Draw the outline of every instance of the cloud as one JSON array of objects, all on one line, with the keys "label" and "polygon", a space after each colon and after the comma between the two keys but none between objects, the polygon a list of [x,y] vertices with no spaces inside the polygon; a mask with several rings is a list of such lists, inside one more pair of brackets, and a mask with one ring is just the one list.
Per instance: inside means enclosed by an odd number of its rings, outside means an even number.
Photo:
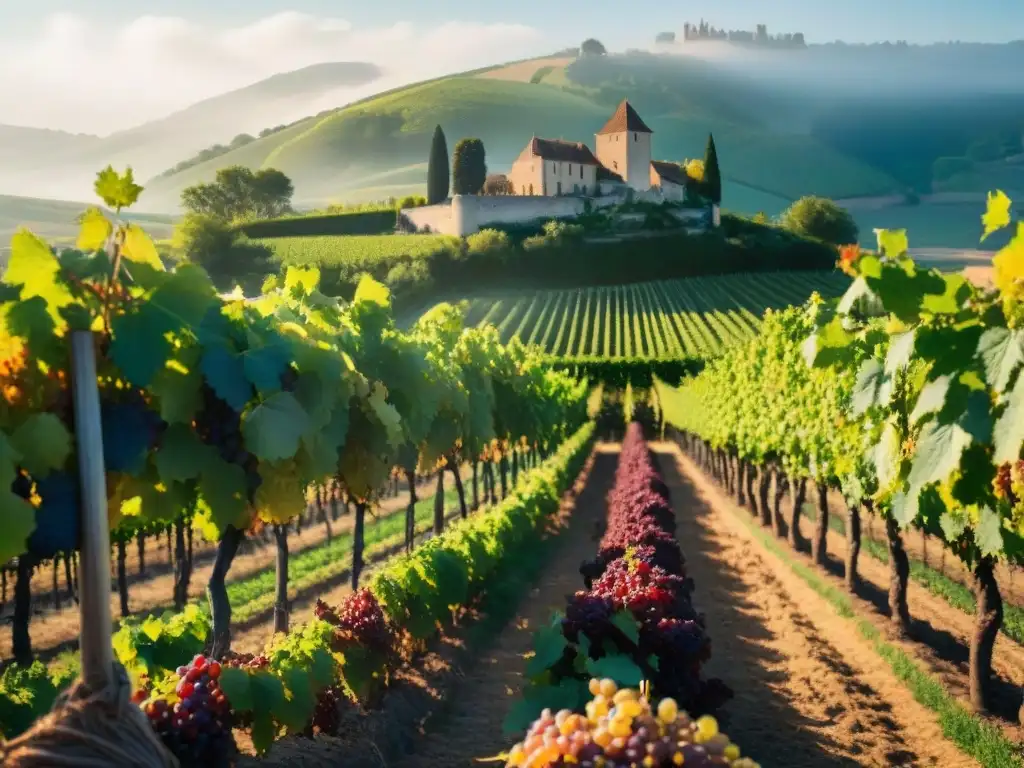
[{"label": "cloud", "polygon": [[453,72],[542,53],[552,46],[537,29],[518,24],[484,24],[452,21],[426,27],[402,21],[386,27],[355,28],[345,20],[290,11],[278,13],[241,26],[215,29],[180,17],[143,15],[118,27],[94,24],[76,14],[64,13],[49,16],[36,36],[0,41],[0,122],[103,134],[156,118],[205,98],[258,81],[269,76],[318,63],[336,61],[370,61],[385,70],[385,82],[374,84],[370,91]]}]

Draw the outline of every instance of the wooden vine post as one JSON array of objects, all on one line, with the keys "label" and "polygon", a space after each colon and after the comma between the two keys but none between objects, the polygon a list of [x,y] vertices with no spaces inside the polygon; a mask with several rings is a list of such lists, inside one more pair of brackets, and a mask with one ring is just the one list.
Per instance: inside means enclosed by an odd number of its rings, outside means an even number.
[{"label": "wooden vine post", "polygon": [[110,540],[100,408],[93,333],[87,331],[74,331],[71,336],[73,400],[76,442],[81,488],[82,539],[79,566],[79,598],[81,621],[80,653],[82,678],[93,692],[105,689],[113,682],[113,658],[109,593],[110,589]]}]

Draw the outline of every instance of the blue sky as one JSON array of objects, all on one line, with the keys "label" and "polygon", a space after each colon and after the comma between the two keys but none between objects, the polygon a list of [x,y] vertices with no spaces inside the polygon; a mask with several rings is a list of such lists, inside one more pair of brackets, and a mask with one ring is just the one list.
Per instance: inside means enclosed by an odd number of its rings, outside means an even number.
[{"label": "blue sky", "polygon": [[[215,25],[245,22],[288,9],[345,19],[356,25],[386,25],[401,21],[428,23],[443,20],[520,23],[544,29],[551,37],[573,42],[583,33],[603,37],[615,48],[644,44],[660,29],[674,29],[704,14],[714,25],[745,29],[760,21],[779,31],[803,31],[810,41],[827,41],[840,38],[853,42],[895,39],[923,42],[941,40],[1003,41],[1024,37],[1024,0],[818,0],[717,0],[711,3],[686,0],[522,0],[396,0],[380,3],[346,0],[172,0],[35,0],[28,2],[6,1],[0,13],[0,38],[37,30],[47,15],[58,11],[85,13],[97,21],[115,22],[145,13],[181,16]],[[624,14],[616,13],[615,8],[627,9]]]},{"label": "blue sky", "polygon": [[750,29],[762,22],[773,32],[803,32],[809,42],[905,40],[916,43],[952,40],[1004,42],[1013,37],[1024,38],[1024,0],[715,0],[701,3],[690,0],[390,0],[25,0],[0,0],[0,123],[103,134],[157,118],[195,102],[282,72],[328,61],[370,61],[386,70],[376,82],[324,95],[324,103],[296,105],[302,114],[281,115],[282,122],[413,81],[544,54],[597,37],[612,51],[650,47],[658,31],[680,31],[685,21],[697,22],[703,13],[711,24],[729,29]]}]

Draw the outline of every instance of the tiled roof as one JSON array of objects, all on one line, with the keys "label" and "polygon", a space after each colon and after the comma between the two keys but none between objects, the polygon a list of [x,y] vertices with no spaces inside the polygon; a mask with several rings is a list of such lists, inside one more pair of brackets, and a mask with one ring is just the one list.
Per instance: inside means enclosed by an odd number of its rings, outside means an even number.
[{"label": "tiled roof", "polygon": [[627,132],[635,132],[654,133],[642,120],[627,100],[623,100],[618,107],[613,115],[598,133],[598,135]]},{"label": "tiled roof", "polygon": [[684,169],[677,164],[663,161],[651,161],[651,166],[656,172],[660,178],[671,183],[685,186],[688,182],[688,177]]},{"label": "tiled roof", "polygon": [[618,173],[609,169],[603,165],[598,165],[596,177],[598,181],[611,181],[624,183],[623,177]]},{"label": "tiled roof", "polygon": [[520,159],[531,156],[549,160],[576,163],[583,165],[589,165],[600,166],[599,162],[587,145],[581,142],[571,142],[560,140],[545,139],[534,137],[521,154]]}]

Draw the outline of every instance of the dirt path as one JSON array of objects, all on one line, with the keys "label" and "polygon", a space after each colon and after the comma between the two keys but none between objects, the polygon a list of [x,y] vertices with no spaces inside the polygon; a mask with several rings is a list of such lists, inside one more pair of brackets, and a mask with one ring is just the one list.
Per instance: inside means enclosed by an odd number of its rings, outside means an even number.
[{"label": "dirt path", "polygon": [[678,517],[678,536],[687,559],[688,573],[696,582],[695,603],[704,611],[712,641],[712,657],[706,673],[722,678],[736,693],[723,712],[723,729],[751,756],[766,766],[934,766],[953,767],[978,765],[945,739],[933,713],[921,706],[844,620],[781,561],[756,541],[736,516],[750,513],[736,508],[672,443],[654,444]]},{"label": "dirt path", "polygon": [[467,768],[477,765],[475,759],[498,754],[512,745],[502,734],[502,724],[523,683],[524,655],[532,649],[532,634],[538,626],[548,621],[555,610],[564,610],[567,596],[583,587],[578,568],[581,562],[594,556],[596,549],[595,527],[604,515],[604,498],[612,482],[617,461],[618,445],[605,444],[598,447],[586,486],[577,499],[574,512],[558,546],[556,557],[550,560],[532,591],[519,607],[516,619],[507,626],[491,646],[463,674],[442,717],[416,744],[415,752],[388,768]]},{"label": "dirt path", "polygon": [[[76,641],[80,633],[80,618],[78,606],[71,601],[62,611],[50,611],[32,618],[30,629],[34,653],[46,655],[50,651]],[[129,606],[133,615],[163,610],[172,607],[173,581],[175,575],[165,567],[154,567],[150,578],[140,580],[129,587]],[[275,567],[276,550],[273,545],[257,546],[256,542],[249,539],[246,551],[238,553],[232,565],[228,581],[238,582]],[[206,586],[213,568],[215,548],[200,550],[197,546],[202,538],[197,531],[194,546],[194,566],[189,587],[189,600],[203,600]],[[291,558],[325,544],[328,536],[323,522],[304,527],[299,534],[292,533],[289,540]],[[380,519],[404,510],[408,502],[408,492],[402,492],[398,496],[381,501],[375,515]],[[332,522],[332,537],[350,535],[354,517],[350,514]],[[0,660],[4,659],[11,646],[12,624],[4,623],[0,629]],[[434,497],[435,483],[428,483],[417,488],[418,501],[423,502]],[[117,622],[121,616],[119,598],[114,581],[110,598],[112,614]],[[471,476],[467,468],[463,473],[464,480]],[[467,482],[467,503],[471,492]],[[8,587],[13,595],[13,583]],[[368,518],[368,526],[374,522]]]}]

